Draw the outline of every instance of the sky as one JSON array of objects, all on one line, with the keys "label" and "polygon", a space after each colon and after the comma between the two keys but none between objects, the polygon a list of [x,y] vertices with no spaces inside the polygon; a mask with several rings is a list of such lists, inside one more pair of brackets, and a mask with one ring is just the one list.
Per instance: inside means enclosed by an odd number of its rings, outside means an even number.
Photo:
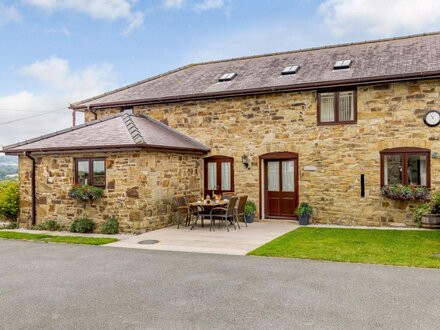
[{"label": "sky", "polygon": [[440,0],[187,0],[20,0],[16,1],[0,0],[0,146],[35,137],[71,126],[72,122],[69,104],[101,93],[190,63],[280,51],[436,31],[440,30]]}]

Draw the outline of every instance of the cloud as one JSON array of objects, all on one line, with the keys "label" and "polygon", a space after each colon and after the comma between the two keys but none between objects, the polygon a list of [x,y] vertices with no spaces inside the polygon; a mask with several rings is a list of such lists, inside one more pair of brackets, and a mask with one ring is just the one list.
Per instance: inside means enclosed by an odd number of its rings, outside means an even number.
[{"label": "cloud", "polygon": [[168,8],[181,8],[185,1],[183,0],[164,0],[164,6]]},{"label": "cloud", "polygon": [[201,12],[214,9],[218,9],[223,8],[225,4],[224,1],[225,0],[205,0],[195,4],[194,8],[197,12]]},{"label": "cloud", "polygon": [[[47,59],[35,62],[19,70],[19,74],[23,75],[36,82],[40,87],[44,88],[44,92],[38,93],[26,90],[7,95],[0,95],[0,145],[5,145],[41,135],[71,126],[71,112],[67,108],[69,103],[99,94],[116,86],[116,81],[113,66],[107,63],[103,63],[72,71],[68,60],[53,56]],[[30,118],[6,125],[1,124],[16,119],[25,118],[34,115],[40,116]],[[41,115],[39,114],[53,110],[52,113]]]},{"label": "cloud", "polygon": [[173,9],[189,8],[197,12],[202,12],[210,10],[219,9],[226,7],[226,2],[229,2],[229,0],[201,0],[197,1],[185,0],[164,0],[164,5],[166,8]]},{"label": "cloud", "polygon": [[7,6],[5,5],[0,3],[0,27],[8,23],[13,22],[18,22],[21,20],[21,16],[15,7],[11,6]]},{"label": "cloud", "polygon": [[388,36],[406,33],[414,33],[430,31],[440,28],[440,1],[436,0],[401,0],[395,1],[373,0],[325,0],[319,7],[319,13],[323,15],[325,25],[335,36],[341,36],[349,34],[353,34],[358,30],[369,35],[380,36]]},{"label": "cloud", "polygon": [[113,21],[123,19],[127,21],[129,25],[125,32],[128,33],[142,26],[144,21],[144,13],[133,10],[133,3],[137,2],[133,0],[22,0],[28,4],[50,12],[63,10],[74,11],[88,15],[93,18]]}]

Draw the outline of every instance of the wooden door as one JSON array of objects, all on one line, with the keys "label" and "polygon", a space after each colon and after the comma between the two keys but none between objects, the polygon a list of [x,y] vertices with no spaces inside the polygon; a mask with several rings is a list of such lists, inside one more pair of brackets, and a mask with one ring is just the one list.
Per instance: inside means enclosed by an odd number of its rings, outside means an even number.
[{"label": "wooden door", "polygon": [[282,219],[291,219],[295,218],[295,210],[298,206],[297,167],[298,169],[297,159],[267,159],[264,164],[265,176],[265,214],[267,218]]},{"label": "wooden door", "polygon": [[233,162],[233,158],[224,156],[213,156],[204,159],[204,186],[205,196],[208,194],[212,196],[213,193],[221,196],[224,192],[234,192],[234,177]]}]

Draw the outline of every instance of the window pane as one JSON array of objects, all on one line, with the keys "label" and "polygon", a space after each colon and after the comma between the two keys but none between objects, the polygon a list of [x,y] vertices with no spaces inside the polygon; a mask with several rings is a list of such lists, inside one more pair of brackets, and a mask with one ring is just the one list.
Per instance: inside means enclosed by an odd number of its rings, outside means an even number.
[{"label": "window pane", "polygon": [[350,121],[354,120],[354,102],[353,91],[350,91],[346,92],[340,92],[339,95],[339,121]]},{"label": "window pane", "polygon": [[335,121],[334,110],[334,93],[321,93],[320,96],[320,121],[323,122],[333,122]]},{"label": "window pane", "polygon": [[407,170],[408,184],[426,186],[427,182],[426,172],[427,162],[426,155],[407,155]]},{"label": "window pane", "polygon": [[93,184],[97,186],[105,186],[105,161],[103,160],[94,160],[93,163]]},{"label": "window pane", "polygon": [[282,164],[282,191],[287,192],[293,192],[294,190],[294,161],[283,161]]},{"label": "window pane", "polygon": [[268,162],[268,191],[276,191],[276,192],[280,190],[279,183],[279,162],[277,161],[270,161],[272,162]]},{"label": "window pane", "polygon": [[89,161],[78,161],[77,164],[77,172],[78,174],[77,183],[81,185],[88,185],[90,184],[90,180]]},{"label": "window pane", "polygon": [[217,182],[217,163],[213,162],[208,162],[208,169],[207,188],[209,190],[216,190]]},{"label": "window pane", "polygon": [[385,155],[384,158],[384,185],[402,184],[402,156],[400,155]]},{"label": "window pane", "polygon": [[221,190],[231,190],[231,163],[229,162],[222,162],[221,165]]}]

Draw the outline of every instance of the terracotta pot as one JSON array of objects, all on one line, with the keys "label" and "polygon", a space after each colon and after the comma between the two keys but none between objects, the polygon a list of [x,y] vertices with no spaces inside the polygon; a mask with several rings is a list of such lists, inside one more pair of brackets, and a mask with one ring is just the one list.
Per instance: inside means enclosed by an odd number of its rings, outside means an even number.
[{"label": "terracotta pot", "polygon": [[436,229],[440,229],[440,214],[426,214],[428,215],[423,215],[421,219],[421,227],[425,228]]}]

